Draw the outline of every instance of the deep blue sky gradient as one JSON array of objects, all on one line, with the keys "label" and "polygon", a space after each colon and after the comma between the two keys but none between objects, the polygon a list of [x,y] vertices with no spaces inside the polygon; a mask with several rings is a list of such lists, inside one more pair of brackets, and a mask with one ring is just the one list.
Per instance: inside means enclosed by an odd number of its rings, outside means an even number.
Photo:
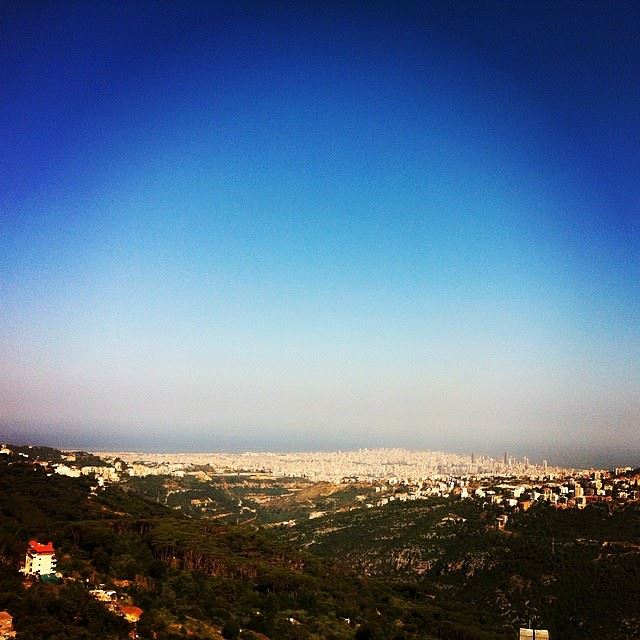
[{"label": "deep blue sky gradient", "polygon": [[640,145],[640,10],[635,3],[168,3],[15,3],[0,9],[0,421],[3,433],[70,445],[179,449],[343,447],[388,445],[486,451],[512,450],[561,458],[626,455],[640,462],[639,285]]}]

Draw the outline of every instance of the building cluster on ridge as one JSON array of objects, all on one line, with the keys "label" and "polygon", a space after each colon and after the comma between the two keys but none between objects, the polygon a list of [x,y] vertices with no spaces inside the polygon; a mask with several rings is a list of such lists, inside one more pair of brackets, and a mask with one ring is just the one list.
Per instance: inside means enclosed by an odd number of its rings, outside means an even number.
[{"label": "building cluster on ridge", "polygon": [[[613,470],[585,470],[565,469],[549,465],[546,460],[534,465],[527,457],[515,458],[506,453],[499,458],[401,449],[361,449],[356,451],[281,453],[243,453],[171,454],[114,452],[100,454],[99,460],[95,455],[72,452],[61,453],[63,459],[55,462],[37,458],[30,460],[58,474],[73,477],[88,477],[94,480],[93,491],[128,478],[153,475],[180,478],[190,476],[204,482],[225,476],[245,475],[273,480],[280,478],[302,478],[313,481],[368,484],[375,490],[376,498],[355,501],[366,507],[380,507],[395,501],[411,501],[435,497],[473,499],[510,509],[526,510],[535,504],[544,502],[561,509],[582,509],[594,502],[626,502],[640,499],[640,474],[632,475],[630,466]],[[12,454],[11,448],[5,444],[0,450],[0,454]],[[87,455],[91,456],[92,464],[82,464]],[[313,512],[313,518],[323,512]],[[20,456],[30,458],[23,451]]]},{"label": "building cluster on ridge", "polygon": [[470,476],[435,478],[417,483],[404,479],[392,478],[380,483],[377,488],[380,496],[374,502],[366,503],[368,507],[381,507],[395,500],[405,501],[425,499],[435,497],[479,500],[483,505],[494,505],[507,509],[526,511],[536,504],[545,503],[560,509],[583,509],[589,504],[598,502],[617,503],[640,500],[640,474],[629,476],[623,474],[631,469],[615,469],[614,474],[604,471],[588,471],[541,478],[506,476],[502,477]]},{"label": "building cluster on ridge", "polygon": [[[272,479],[297,477],[309,480],[339,483],[368,483],[383,493],[373,505],[382,506],[393,500],[384,487],[402,487],[402,491],[394,491],[395,499],[402,501],[433,497],[479,498],[491,503],[511,507],[543,501],[560,508],[584,508],[588,503],[634,500],[640,499],[640,475],[629,475],[630,466],[613,470],[577,470],[550,466],[545,459],[539,464],[534,464],[526,457],[518,459],[505,454],[499,458],[401,449],[361,449],[356,451],[282,453],[243,453],[171,454],[114,452],[101,454],[102,464],[83,465],[75,452],[62,453],[63,462],[53,462],[36,458],[31,461],[58,474],[71,477],[89,477],[95,480],[94,491],[129,477],[142,477],[151,475],[181,477],[190,476],[205,481],[221,476],[250,474]],[[0,455],[13,453],[9,446],[2,445]]]}]

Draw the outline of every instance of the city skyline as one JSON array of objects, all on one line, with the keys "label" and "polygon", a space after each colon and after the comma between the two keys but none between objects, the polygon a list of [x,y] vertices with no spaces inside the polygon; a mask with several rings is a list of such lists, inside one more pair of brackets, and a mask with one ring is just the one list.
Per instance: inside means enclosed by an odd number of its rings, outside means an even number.
[{"label": "city skyline", "polygon": [[340,449],[388,446],[459,451],[507,451],[547,460],[640,464],[640,363],[639,282],[640,159],[639,10],[633,3],[564,5],[548,3],[331,3],[271,7],[257,3],[136,3],[132,5],[7,2],[0,23],[0,140],[0,439],[97,449],[242,450]]},{"label": "city skyline", "polygon": [[[67,452],[85,451],[101,456],[112,456],[121,455],[128,459],[134,457],[157,459],[185,458],[193,460],[228,456],[233,457],[251,456],[255,457],[292,456],[299,455],[307,459],[314,455],[330,456],[370,454],[382,456],[399,452],[419,456],[443,456],[458,459],[468,459],[471,464],[492,463],[506,467],[517,467],[521,465],[535,467],[550,467],[569,469],[612,469],[621,467],[640,468],[635,453],[627,451],[587,452],[576,449],[543,449],[536,451],[526,451],[520,448],[515,451],[500,451],[496,449],[456,450],[434,449],[405,446],[395,443],[377,446],[365,446],[341,449],[329,446],[314,448],[296,448],[292,446],[277,448],[243,448],[237,440],[230,439],[231,446],[206,449],[199,448],[197,442],[192,442],[184,449],[153,446],[153,442],[147,438],[146,445],[118,448],[119,441],[109,437],[99,440],[92,438],[83,442],[56,434],[51,438],[43,440],[40,435],[18,434],[5,440],[4,444],[8,446],[43,446],[57,448]],[[132,439],[125,439],[122,443],[131,444]]]}]

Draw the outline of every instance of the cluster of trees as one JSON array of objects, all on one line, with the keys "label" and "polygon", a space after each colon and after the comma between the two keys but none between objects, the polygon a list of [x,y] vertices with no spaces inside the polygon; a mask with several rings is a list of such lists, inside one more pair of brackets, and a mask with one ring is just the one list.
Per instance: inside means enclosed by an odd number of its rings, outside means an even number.
[{"label": "cluster of trees", "polygon": [[[493,619],[494,626],[514,629],[532,620],[540,628],[549,628],[552,638],[576,640],[586,637],[603,640],[640,637],[640,617],[635,612],[640,591],[640,509],[637,504],[615,505],[595,504],[584,510],[558,510],[546,505],[540,505],[525,513],[512,513],[506,531],[498,533],[493,525],[500,510],[496,507],[482,508],[476,502],[432,500],[425,503],[395,503],[380,509],[363,510],[354,514],[339,514],[281,532],[293,542],[303,545],[313,540],[315,553],[344,561],[390,580],[412,581],[422,593],[447,593],[450,599],[477,612],[495,612],[500,619]],[[449,617],[445,624],[424,624],[438,637],[447,637],[459,623],[467,633],[472,623]]]},{"label": "cluster of trees", "polygon": [[[28,640],[101,637],[107,640],[126,638],[131,626],[89,597],[87,586],[102,584],[112,587],[145,611],[136,630],[145,639],[204,638],[227,638],[295,640],[348,640],[368,638],[375,640],[448,640],[500,640],[508,635],[476,620],[471,608],[444,607],[432,601],[425,602],[421,591],[407,592],[384,580],[365,578],[343,564],[300,551],[268,530],[250,526],[236,526],[189,518],[154,502],[113,486],[93,497],[90,493],[91,479],[72,479],[51,474],[47,469],[16,459],[0,463],[0,549],[2,572],[0,583],[0,607],[11,611],[20,637]],[[28,539],[54,540],[59,567],[67,579],[60,585],[37,584],[26,590],[16,570]]]},{"label": "cluster of trees", "polygon": [[[640,637],[640,620],[636,613],[640,581],[640,512],[636,506],[613,510],[597,505],[582,511],[559,511],[541,506],[525,514],[514,514],[505,533],[491,527],[496,514],[469,502],[430,501],[334,515],[281,533],[255,526],[239,526],[189,517],[154,501],[114,486],[91,496],[91,478],[72,479],[51,474],[50,470],[17,457],[0,462],[0,609],[10,610],[21,639],[28,640],[101,637],[107,640],[126,639],[132,626],[89,597],[88,586],[104,583],[145,610],[137,629],[142,639],[213,638],[263,640],[512,640],[518,627],[530,619],[551,631],[552,638],[605,640]],[[65,581],[58,585],[37,583],[25,590],[17,568],[29,538],[54,541]],[[397,562],[397,554],[418,560],[416,564]],[[314,553],[300,550],[313,540]]]},{"label": "cluster of trees", "polygon": [[40,583],[36,583],[27,590],[23,587],[20,579],[12,568],[0,565],[0,610],[9,610],[13,616],[15,628],[19,633],[20,640],[92,640],[96,638],[115,639],[126,638],[131,627],[121,618],[112,614],[101,604],[90,598],[87,590],[82,584],[64,584],[53,586]]}]

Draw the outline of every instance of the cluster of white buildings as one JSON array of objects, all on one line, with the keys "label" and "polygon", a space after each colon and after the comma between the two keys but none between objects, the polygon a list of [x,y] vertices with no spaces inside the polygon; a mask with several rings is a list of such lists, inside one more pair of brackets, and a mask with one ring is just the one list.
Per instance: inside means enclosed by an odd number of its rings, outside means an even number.
[{"label": "cluster of white buildings", "polygon": [[[592,501],[640,500],[640,483],[638,478],[615,477],[631,470],[627,467],[616,469],[614,475],[604,471],[576,471],[550,467],[545,460],[540,465],[532,464],[527,458],[515,459],[506,453],[498,459],[429,451],[397,449],[360,449],[356,451],[279,453],[265,452],[190,454],[147,454],[120,452],[99,454],[106,464],[80,465],[75,453],[64,454],[64,462],[49,465],[43,461],[36,462],[53,467],[55,473],[71,477],[91,476],[96,479],[96,488],[111,482],[119,482],[124,476],[141,477],[152,475],[177,477],[192,476],[205,481],[221,475],[252,474],[272,480],[290,477],[337,483],[368,483],[381,495],[362,503],[367,507],[382,506],[394,501],[410,501],[437,497],[474,498],[506,507],[527,509],[535,502],[546,501],[560,508],[583,508]],[[0,453],[12,453],[6,445]]]},{"label": "cluster of white buildings", "polygon": [[[326,481],[336,483],[347,481],[368,482],[372,483],[396,479],[412,483],[439,478],[469,476],[526,475],[540,478],[560,473],[561,469],[551,468],[545,460],[539,465],[531,464],[527,458],[517,459],[506,454],[497,458],[483,456],[393,448],[365,449],[352,451],[310,452],[179,453],[97,452],[107,465],[80,465],[73,451],[64,455],[64,462],[51,465],[56,473],[70,477],[95,476],[100,484],[120,481],[123,475],[137,477],[164,475],[179,477],[190,475],[206,480],[215,475],[251,473],[262,474],[269,478],[305,478],[312,481]],[[0,452],[12,453],[9,448],[4,447]]]},{"label": "cluster of white buildings", "polygon": [[110,482],[119,482],[121,474],[114,466],[85,466],[79,467],[71,466],[64,464],[59,464],[53,465],[54,470],[57,474],[77,478],[83,476],[89,476],[93,475],[97,478],[101,478],[105,481]]},{"label": "cluster of white buildings", "polygon": [[[418,500],[433,497],[468,499],[475,499],[487,505],[494,505],[510,509],[527,510],[537,503],[545,502],[557,508],[566,509],[582,509],[594,502],[612,502],[621,503],[640,500],[640,475],[620,477],[605,471],[591,471],[564,475],[559,478],[546,477],[542,482],[527,477],[515,478],[506,479],[470,476],[452,477],[445,479],[432,479],[417,483],[404,479],[392,478],[376,487],[376,493],[380,494],[377,500],[367,503],[367,507],[384,506],[394,501]],[[630,470],[626,468],[615,471],[625,472]],[[399,484],[403,488],[401,493],[398,489]],[[504,528],[505,520],[499,528]]]},{"label": "cluster of white buildings", "polygon": [[396,448],[386,449],[360,449],[355,451],[307,452],[185,453],[172,454],[112,452],[99,454],[107,459],[120,459],[128,463],[130,475],[176,475],[197,473],[193,470],[206,468],[217,474],[232,473],[263,473],[275,478],[282,477],[300,477],[315,481],[327,481],[337,483],[350,478],[355,481],[368,482],[398,478],[416,481],[442,476],[518,474],[526,472],[530,475],[546,475],[555,471],[544,460],[540,465],[531,464],[527,458],[517,459],[506,455],[495,459],[486,456],[464,455],[432,451],[418,451]]}]

